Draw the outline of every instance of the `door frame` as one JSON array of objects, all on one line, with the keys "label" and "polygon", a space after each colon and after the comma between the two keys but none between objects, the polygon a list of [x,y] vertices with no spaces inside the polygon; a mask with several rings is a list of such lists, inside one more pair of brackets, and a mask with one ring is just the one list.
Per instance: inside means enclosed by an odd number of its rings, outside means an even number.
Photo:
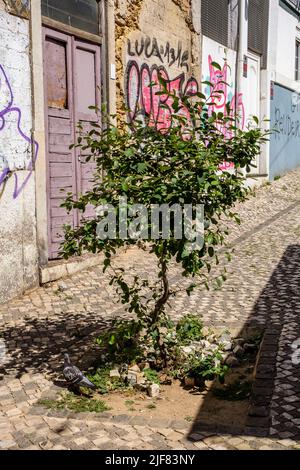
[{"label": "door frame", "polygon": [[[258,68],[258,81],[257,79],[258,87],[256,100],[258,112],[258,116],[257,116],[260,121],[261,117],[261,85],[262,87],[261,80],[261,55],[258,54],[252,51],[248,50],[247,57],[251,60],[257,62]],[[249,81],[247,88],[247,100],[245,108],[246,110],[246,123],[245,121],[246,126],[254,122],[249,118],[250,117],[247,111],[247,105],[250,101],[250,97],[248,91],[251,86],[249,74],[250,65],[248,61],[248,76],[247,80]],[[255,175],[260,173],[260,158],[261,157],[257,156],[254,161],[256,168],[252,169]]]},{"label": "door frame", "polygon": [[[95,56],[95,78],[100,87],[99,93],[96,93],[96,106],[101,107],[103,89],[102,72],[102,48],[100,43],[91,43],[84,39],[50,28],[47,26],[42,26],[43,50],[44,100],[45,130],[45,144],[46,150],[45,154],[46,162],[46,189],[47,211],[47,231],[48,237],[47,244],[48,260],[52,261],[56,259],[52,257],[51,228],[50,180],[49,141],[49,117],[64,117],[70,121],[74,144],[76,140],[76,124],[80,119],[87,120],[95,120],[90,117],[96,118],[96,113],[86,114],[79,113],[76,108],[76,80],[74,79],[76,71],[76,48],[94,52]],[[63,42],[66,46],[66,56],[67,88],[68,110],[57,110],[48,107],[47,85],[48,83],[46,65],[46,42],[47,38]],[[80,150],[76,148],[69,151],[73,154],[74,170],[72,177],[73,192],[79,194],[81,190],[81,173]],[[73,223],[75,227],[79,225],[79,216],[76,210],[73,213]],[[52,109],[50,114],[49,109]]]},{"label": "door frame", "polygon": [[[44,66],[43,43],[43,27],[48,27],[61,32],[71,32],[79,38],[89,39],[96,44],[101,44],[101,62],[102,68],[101,81],[102,101],[107,103],[108,111],[115,114],[116,91],[116,81],[109,76],[110,64],[115,62],[115,48],[114,31],[115,7],[113,3],[102,0],[100,4],[99,14],[100,30],[99,36],[91,37],[81,30],[75,30],[62,23],[52,21],[48,18],[43,16],[41,10],[41,2],[32,2],[29,25],[30,31],[30,61],[32,69],[32,92],[33,126],[32,133],[33,137],[39,144],[39,156],[35,164],[35,186],[38,266],[41,283],[46,282],[50,279],[47,268],[49,264],[48,229],[47,196],[46,188],[47,182],[46,148],[48,135],[45,129],[45,90],[43,80]],[[51,279],[56,279],[60,277],[59,270],[55,275],[53,270]],[[51,261],[51,267],[62,262]]]}]

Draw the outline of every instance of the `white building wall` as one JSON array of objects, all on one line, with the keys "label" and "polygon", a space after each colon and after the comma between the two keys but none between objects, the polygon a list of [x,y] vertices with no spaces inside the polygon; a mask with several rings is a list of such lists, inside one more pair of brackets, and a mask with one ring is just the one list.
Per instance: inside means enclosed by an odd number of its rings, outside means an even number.
[{"label": "white building wall", "polygon": [[294,86],[297,84],[293,83],[295,79],[295,45],[296,37],[300,35],[300,31],[297,27],[299,23],[296,17],[291,14],[278,5],[277,41],[276,72],[276,81],[285,83],[289,82],[289,84]]},{"label": "white building wall", "polygon": [[30,58],[29,54],[30,44],[29,21],[9,14],[0,7],[0,262],[0,302],[3,302],[31,288],[37,284],[38,280],[35,211],[35,181],[33,167],[33,162],[38,156],[38,144],[32,140],[32,103]]}]

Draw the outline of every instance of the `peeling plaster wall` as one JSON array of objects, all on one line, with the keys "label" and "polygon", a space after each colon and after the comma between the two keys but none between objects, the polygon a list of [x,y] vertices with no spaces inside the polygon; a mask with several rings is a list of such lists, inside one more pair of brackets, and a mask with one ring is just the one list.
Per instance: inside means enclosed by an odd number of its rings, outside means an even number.
[{"label": "peeling plaster wall", "polygon": [[29,52],[30,37],[28,21],[6,13],[0,3],[0,261],[0,303],[8,300],[37,285],[38,281],[35,212],[35,185],[33,160],[38,157],[38,144],[31,139],[32,119],[31,74]]},{"label": "peeling plaster wall", "polygon": [[[201,44],[200,33],[200,0],[139,0],[115,0],[116,20],[116,59],[117,81],[117,107],[119,115],[124,118],[124,102],[128,107],[128,83],[131,79],[128,64],[135,61],[140,73],[143,66],[148,66],[151,72],[155,67],[163,67],[169,80],[173,80],[184,73],[181,85],[183,92],[188,81],[192,76],[200,84],[201,80],[200,57],[200,48]],[[143,94],[140,86],[132,82],[131,97],[134,102],[134,88],[139,89],[138,93]]]}]

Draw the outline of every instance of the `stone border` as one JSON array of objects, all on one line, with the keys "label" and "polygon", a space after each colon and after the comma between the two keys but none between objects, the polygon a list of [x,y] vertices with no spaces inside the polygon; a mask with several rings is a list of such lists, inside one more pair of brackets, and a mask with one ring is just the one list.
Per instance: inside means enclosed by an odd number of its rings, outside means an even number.
[{"label": "stone border", "polygon": [[258,355],[256,367],[256,371],[250,403],[249,414],[245,431],[249,434],[262,437],[270,436],[271,418],[270,414],[272,397],[275,385],[276,371],[276,366],[278,346],[281,332],[281,326],[276,327],[274,325],[267,328],[263,337]]}]

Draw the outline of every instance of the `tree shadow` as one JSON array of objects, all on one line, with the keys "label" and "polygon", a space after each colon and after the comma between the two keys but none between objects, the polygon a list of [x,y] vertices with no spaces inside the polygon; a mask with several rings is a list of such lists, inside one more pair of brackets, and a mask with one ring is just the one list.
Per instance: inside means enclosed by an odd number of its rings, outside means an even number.
[{"label": "tree shadow", "polygon": [[[230,401],[226,406],[226,401],[222,400],[222,409],[217,409],[214,416],[211,401],[218,385],[215,381],[201,406],[190,430],[190,439],[195,441],[195,435],[205,432],[257,436],[271,436],[282,438],[300,438],[300,359],[298,364],[291,358],[294,350],[293,342],[300,337],[300,245],[291,245],[287,249],[255,304],[251,314],[239,332],[238,337],[247,337],[252,328],[257,328],[255,319],[263,315],[265,321],[264,332],[253,375],[253,384],[250,402],[236,402],[234,407]],[[240,411],[242,410],[245,418],[241,420]],[[219,419],[223,415],[227,415],[225,420]]]},{"label": "tree shadow", "polygon": [[95,342],[95,337],[102,331],[109,327],[112,319],[105,318],[98,313],[86,313],[70,314],[62,313],[44,318],[35,318],[24,320],[23,324],[19,325],[0,328],[0,335],[6,347],[5,354],[5,360],[0,363],[0,376],[11,375],[17,378],[21,378],[23,374],[31,372],[38,373],[47,373],[56,382],[61,375],[63,364],[63,355],[67,352],[74,363],[84,370],[93,365],[99,355],[99,348]]}]

